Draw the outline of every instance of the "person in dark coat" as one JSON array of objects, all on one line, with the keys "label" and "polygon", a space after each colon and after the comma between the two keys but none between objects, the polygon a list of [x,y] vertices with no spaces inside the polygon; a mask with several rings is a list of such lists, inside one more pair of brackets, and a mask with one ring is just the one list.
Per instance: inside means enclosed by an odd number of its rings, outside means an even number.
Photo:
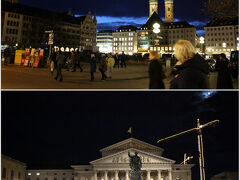
[{"label": "person in dark coat", "polygon": [[76,72],[76,56],[74,51],[71,52],[72,66],[72,71],[70,72]]},{"label": "person in dark coat", "polygon": [[94,72],[96,72],[96,59],[94,54],[91,54],[90,65],[90,71],[91,77],[91,81],[94,81]]},{"label": "person in dark coat", "polygon": [[75,54],[76,62],[76,64],[79,68],[81,73],[82,71],[83,73],[83,69],[81,65],[81,61],[80,63],[82,57],[81,56],[80,51],[79,53],[79,48]]},{"label": "person in dark coat", "polygon": [[161,56],[158,52],[154,51],[151,51],[149,57],[150,62],[149,69],[149,76],[150,80],[149,87],[151,89],[165,89],[165,84],[164,86],[163,79],[165,78],[165,74],[163,69],[162,64],[160,60]]},{"label": "person in dark coat", "polygon": [[122,51],[121,60],[121,68],[126,67],[124,68],[128,67],[126,65],[126,54],[125,56],[124,51]]},{"label": "person in dark coat", "polygon": [[9,46],[7,45],[4,51],[4,56],[5,60],[4,61],[4,65],[7,66],[8,64],[9,63],[10,63],[11,54]]},{"label": "person in dark coat", "polygon": [[56,57],[56,61],[57,67],[56,66],[57,70],[57,76],[53,79],[57,80],[59,76],[59,81],[62,82],[63,80],[62,74],[61,70],[64,64],[64,56],[62,52],[61,51],[60,49]]},{"label": "person in dark coat", "polygon": [[230,71],[228,67],[229,62],[224,53],[220,54],[218,59],[217,60],[215,67],[215,70],[218,71],[217,85],[217,89],[233,89],[233,84],[231,75]]},{"label": "person in dark coat", "polygon": [[174,71],[173,74],[175,74],[175,78],[171,81],[171,85],[170,88],[173,89],[209,89],[209,81],[208,76],[210,68],[208,64],[203,57],[198,54],[195,53],[195,49],[191,43],[191,42],[184,40],[180,40],[176,43],[175,48],[175,56],[178,61]]},{"label": "person in dark coat", "polygon": [[105,57],[105,53],[104,55],[103,53],[100,59],[99,66],[99,71],[101,72],[102,76],[101,80],[106,80],[106,76],[107,77],[105,73],[107,70],[107,61]]},{"label": "person in dark coat", "polygon": [[119,69],[119,61],[120,61],[118,53],[116,53],[115,57],[114,55],[115,62],[114,67],[114,69],[116,65]]}]

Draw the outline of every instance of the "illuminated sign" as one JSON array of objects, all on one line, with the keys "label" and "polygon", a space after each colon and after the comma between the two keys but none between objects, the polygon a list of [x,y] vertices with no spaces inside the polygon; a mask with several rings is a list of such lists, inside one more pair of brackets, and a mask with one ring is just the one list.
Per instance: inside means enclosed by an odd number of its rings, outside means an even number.
[{"label": "illuminated sign", "polygon": [[153,26],[154,29],[153,30],[154,33],[160,33],[160,25],[157,23],[156,22]]}]

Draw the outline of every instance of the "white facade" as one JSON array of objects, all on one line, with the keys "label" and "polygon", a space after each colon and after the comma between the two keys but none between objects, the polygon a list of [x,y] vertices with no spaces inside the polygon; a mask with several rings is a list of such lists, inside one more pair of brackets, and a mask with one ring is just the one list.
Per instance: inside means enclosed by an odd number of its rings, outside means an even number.
[{"label": "white facade", "polygon": [[231,51],[238,50],[239,50],[239,26],[237,25],[230,25],[226,26],[222,26],[208,27],[203,28],[205,29],[205,33],[206,53],[208,54],[217,54],[224,53],[229,55]]},{"label": "white facade", "polygon": [[113,53],[122,53],[123,50],[125,54],[132,55],[132,54],[137,52],[137,32],[133,31],[132,32],[129,28],[128,32],[126,29],[125,31],[119,30],[118,32],[114,32],[113,35]]},{"label": "white facade", "polygon": [[96,42],[97,40],[97,45],[99,49],[99,52],[104,53],[112,53],[113,49],[112,44],[113,46],[113,37],[112,32],[108,31],[101,31],[103,32],[98,32],[97,35],[96,39],[97,38]]},{"label": "white facade", "polygon": [[175,164],[175,161],[162,156],[163,149],[133,138],[130,138],[100,150],[102,157],[99,159],[90,162],[90,165],[72,165],[72,170],[28,170],[28,180],[94,180],[130,180],[129,176],[130,170],[128,152],[133,154],[137,151],[142,161],[142,180],[191,180],[191,169],[194,165],[189,164],[185,165]]}]

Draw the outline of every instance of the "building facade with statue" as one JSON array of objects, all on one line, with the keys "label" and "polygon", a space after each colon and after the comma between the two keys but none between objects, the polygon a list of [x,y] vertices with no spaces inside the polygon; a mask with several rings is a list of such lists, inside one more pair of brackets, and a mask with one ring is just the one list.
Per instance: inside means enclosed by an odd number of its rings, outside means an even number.
[{"label": "building facade with statue", "polygon": [[141,159],[142,163],[142,180],[191,180],[191,168],[195,165],[189,164],[176,164],[175,161],[162,156],[164,150],[161,148],[133,138],[130,138],[125,140],[109,146],[100,150],[102,157],[98,159],[92,161],[87,165],[71,165],[72,169],[56,170],[52,169],[40,170],[27,170],[27,180],[130,180],[129,175],[130,171],[128,151],[132,154],[138,151],[138,155]]}]

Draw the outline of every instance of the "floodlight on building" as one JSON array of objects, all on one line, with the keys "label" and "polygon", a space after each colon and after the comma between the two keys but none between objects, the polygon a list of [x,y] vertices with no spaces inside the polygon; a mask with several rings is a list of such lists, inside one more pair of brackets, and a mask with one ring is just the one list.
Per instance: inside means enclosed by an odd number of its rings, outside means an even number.
[{"label": "floodlight on building", "polygon": [[205,40],[205,38],[201,36],[200,39],[200,44],[204,44]]},{"label": "floodlight on building", "polygon": [[160,25],[158,23],[154,23],[156,24],[153,24],[153,29],[154,27],[153,32],[157,34],[158,33],[160,33]]},{"label": "floodlight on building", "polygon": [[37,176],[41,175],[39,174],[41,173],[36,173]]},{"label": "floodlight on building", "polygon": [[29,176],[31,176],[31,173],[28,173]]},{"label": "floodlight on building", "polygon": [[225,42],[222,44],[223,48],[226,48],[226,43]]},{"label": "floodlight on building", "polygon": [[17,42],[16,45],[17,46],[18,46]]}]

